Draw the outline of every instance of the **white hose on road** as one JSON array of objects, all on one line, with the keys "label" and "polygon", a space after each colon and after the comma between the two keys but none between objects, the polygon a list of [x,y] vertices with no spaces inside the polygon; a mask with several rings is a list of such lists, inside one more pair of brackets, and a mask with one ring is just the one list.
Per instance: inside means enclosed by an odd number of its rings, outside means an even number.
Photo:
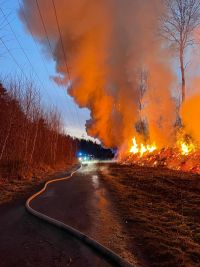
[{"label": "white hose on road", "polygon": [[30,197],[26,202],[26,208],[30,213],[39,218],[46,221],[51,224],[55,225],[63,229],[85,243],[89,246],[94,249],[101,254],[106,258],[115,264],[114,266],[129,267],[133,267],[133,265],[128,262],[121,257],[117,254],[108,248],[99,243],[99,242],[88,236],[76,229],[62,222],[48,216],[34,209],[30,206],[31,201],[44,192],[49,184],[52,183],[69,179],[73,176],[73,174],[80,170],[82,166],[76,170],[71,172],[72,173],[65,177],[52,180],[46,182],[44,186],[41,190]]}]

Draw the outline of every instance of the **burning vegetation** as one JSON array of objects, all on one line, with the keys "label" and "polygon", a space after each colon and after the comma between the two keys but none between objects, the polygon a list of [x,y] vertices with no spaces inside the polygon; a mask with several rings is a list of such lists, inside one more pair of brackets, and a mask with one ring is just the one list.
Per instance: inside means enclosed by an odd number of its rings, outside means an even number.
[{"label": "burning vegetation", "polygon": [[159,149],[156,143],[148,144],[144,144],[136,141],[135,136],[132,140],[133,143],[129,151],[128,156],[124,159],[121,160],[126,163],[137,164],[143,166],[143,165],[151,167],[159,166],[160,167],[165,167],[177,170],[190,171],[196,173],[200,173],[200,164],[199,159],[200,155],[200,151],[197,145],[190,140],[186,141],[187,140],[179,138],[174,147],[162,148]]}]

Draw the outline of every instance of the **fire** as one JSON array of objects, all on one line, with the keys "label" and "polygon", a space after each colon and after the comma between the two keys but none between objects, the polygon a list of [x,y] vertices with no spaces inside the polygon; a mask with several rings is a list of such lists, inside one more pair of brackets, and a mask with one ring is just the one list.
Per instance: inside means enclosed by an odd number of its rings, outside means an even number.
[{"label": "fire", "polygon": [[193,141],[192,137],[186,134],[182,134],[177,137],[177,141],[172,146],[166,147],[158,147],[156,142],[149,144],[145,144],[140,142],[139,143],[135,136],[132,140],[132,145],[127,156],[125,160],[126,163],[133,163],[142,166],[166,168],[177,170],[188,171],[195,173],[200,173],[200,150],[199,143]]},{"label": "fire", "polygon": [[143,143],[139,144],[137,142],[135,136],[132,140],[133,143],[131,148],[130,149],[130,153],[136,154],[140,154],[139,155],[141,158],[144,154],[151,153],[157,149],[156,145],[154,144],[156,143],[154,143],[150,145],[151,144],[144,145]]},{"label": "fire", "polygon": [[135,136],[132,140],[133,144],[130,150],[130,153],[137,154],[139,151],[138,145],[137,144]]},{"label": "fire", "polygon": [[[145,154],[145,155],[153,152],[159,149],[157,147],[155,143],[155,142],[151,144],[144,145],[143,143],[137,143],[135,136],[132,140],[132,145],[129,151],[130,153],[134,154],[138,155],[137,154],[141,157]],[[181,139],[177,141],[177,147],[182,155],[184,156],[188,156],[190,154],[195,152],[196,150],[196,145],[190,141],[191,142],[187,142]]]},{"label": "fire", "polygon": [[180,144],[181,152],[182,155],[189,155],[191,153],[195,152],[196,149],[194,144],[192,143],[187,144],[186,142],[182,142],[181,140]]}]

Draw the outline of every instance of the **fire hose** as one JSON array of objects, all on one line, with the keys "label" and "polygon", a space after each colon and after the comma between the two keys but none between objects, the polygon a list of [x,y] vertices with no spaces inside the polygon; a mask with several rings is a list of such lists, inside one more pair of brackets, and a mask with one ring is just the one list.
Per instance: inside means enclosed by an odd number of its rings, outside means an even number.
[{"label": "fire hose", "polygon": [[79,167],[79,168],[71,172],[68,176],[61,178],[51,180],[46,182],[43,188],[39,191],[27,199],[26,204],[26,208],[28,212],[37,217],[43,220],[64,230],[78,239],[90,247],[94,249],[106,259],[107,259],[116,266],[127,267],[133,267],[133,265],[128,262],[113,251],[101,244],[97,241],[87,235],[72,227],[60,221],[50,217],[36,210],[31,207],[31,201],[33,200],[44,192],[49,184],[60,181],[67,180],[73,176],[74,174],[82,168],[82,166]]}]

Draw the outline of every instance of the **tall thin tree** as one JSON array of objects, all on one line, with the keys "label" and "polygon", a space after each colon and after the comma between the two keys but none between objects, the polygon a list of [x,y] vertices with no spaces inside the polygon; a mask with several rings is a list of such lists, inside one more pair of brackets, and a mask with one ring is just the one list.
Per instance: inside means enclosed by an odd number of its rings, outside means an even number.
[{"label": "tall thin tree", "polygon": [[165,13],[161,19],[161,35],[177,50],[180,64],[181,78],[181,101],[184,102],[186,94],[186,79],[185,75],[186,61],[185,56],[186,58],[186,49],[190,46],[195,44],[195,40],[194,33],[198,26],[200,26],[200,0],[164,0],[165,6]]}]

